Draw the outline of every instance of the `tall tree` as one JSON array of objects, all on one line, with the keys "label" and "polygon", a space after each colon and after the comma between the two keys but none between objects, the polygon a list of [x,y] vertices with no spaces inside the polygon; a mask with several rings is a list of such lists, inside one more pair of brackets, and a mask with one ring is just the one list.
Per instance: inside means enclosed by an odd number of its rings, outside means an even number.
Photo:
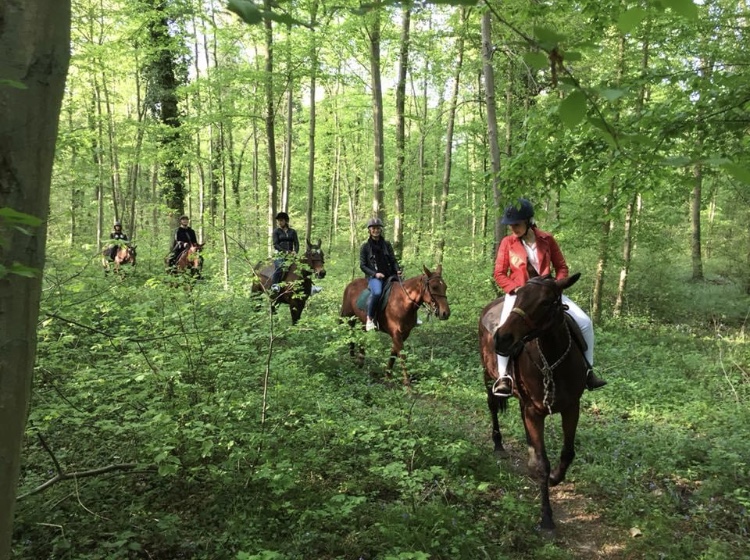
[{"label": "tall tree", "polygon": [[402,10],[402,22],[399,55],[399,68],[396,89],[396,161],[395,184],[395,203],[393,245],[396,254],[400,256],[403,248],[404,191],[405,173],[405,97],[407,71],[408,67],[410,34],[411,12],[411,4],[406,4]]},{"label": "tall tree", "polygon": [[381,216],[384,208],[384,143],[382,87],[381,80],[381,17],[382,5],[376,1],[371,14],[370,24],[366,31],[369,39],[373,128],[374,171],[373,178],[373,188],[372,211],[373,215]]},{"label": "tall tree", "polygon": [[5,110],[0,127],[0,427],[0,560],[10,558],[12,526],[24,429],[28,412],[36,350],[36,333],[41,291],[41,272],[44,267],[51,177],[61,104],[69,60],[71,12],[69,0],[27,0],[22,3],[3,3],[0,7],[0,51],[3,55],[0,59],[0,104]]},{"label": "tall tree", "polygon": [[[265,125],[268,161],[268,190],[269,202],[268,207],[269,249],[274,220],[278,205],[278,174],[275,139],[275,113],[273,73],[274,69],[274,59],[273,22],[269,17],[265,17],[264,22],[266,55],[265,60],[264,90],[265,94]],[[268,14],[272,11],[273,0],[264,0],[264,8]]]}]

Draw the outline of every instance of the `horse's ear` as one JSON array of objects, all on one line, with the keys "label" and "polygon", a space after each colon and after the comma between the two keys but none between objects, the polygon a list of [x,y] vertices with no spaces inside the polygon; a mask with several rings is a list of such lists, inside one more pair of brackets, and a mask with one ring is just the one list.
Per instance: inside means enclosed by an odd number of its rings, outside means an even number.
[{"label": "horse's ear", "polygon": [[306,243],[308,248],[309,248],[313,245],[310,242],[309,238],[306,238]]},{"label": "horse's ear", "polygon": [[423,269],[424,273],[428,276],[431,276],[432,274],[432,272],[424,265],[423,264]]},{"label": "horse's ear", "polygon": [[442,275],[442,264],[439,264],[436,270],[435,269],[435,274],[440,275]]},{"label": "horse's ear", "polygon": [[556,284],[563,290],[564,290],[575,284],[579,279],[582,273],[576,273],[572,275],[556,281]]},{"label": "horse's ear", "polygon": [[322,239],[319,238],[317,246],[321,248],[322,248]]}]

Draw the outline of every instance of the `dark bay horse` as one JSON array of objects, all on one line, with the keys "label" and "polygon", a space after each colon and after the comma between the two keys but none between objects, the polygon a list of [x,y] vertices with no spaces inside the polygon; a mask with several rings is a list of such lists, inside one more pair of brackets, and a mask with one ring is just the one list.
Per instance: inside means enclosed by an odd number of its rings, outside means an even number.
[{"label": "dark bay horse", "polygon": [[260,263],[254,267],[256,279],[252,287],[252,292],[267,292],[271,298],[272,309],[274,313],[279,304],[288,304],[293,325],[297,323],[311,294],[313,284],[312,277],[321,279],[325,277],[325,256],[321,246],[323,242],[319,239],[317,244],[312,244],[307,239],[305,253],[295,261],[290,264],[281,280],[282,290],[276,294],[270,290],[274,268],[274,264]]},{"label": "dark bay horse", "polygon": [[[574,339],[574,335],[567,323],[562,298],[563,290],[574,284],[580,278],[580,274],[556,281],[550,276],[533,278],[518,290],[514,307],[505,323],[493,333],[488,331],[486,317],[500,300],[495,300],[484,308],[479,323],[480,350],[493,428],[493,439],[496,453],[504,453],[498,419],[498,410],[505,411],[508,399],[492,394],[492,385],[498,376],[496,353],[513,356],[508,367],[512,371],[514,396],[518,398],[529,451],[529,466],[539,478],[541,493],[541,528],[550,531],[555,529],[549,497],[549,488],[562,482],[575,455],[574,445],[580,410],[580,399],[585,387],[587,365],[582,353]],[[559,464],[552,472],[545,447],[544,434],[545,417],[554,413],[560,413],[562,418],[563,442]]]},{"label": "dark bay horse", "polygon": [[[111,262],[115,263],[113,267],[115,272],[119,272],[120,266],[126,264],[136,265],[136,245],[122,244],[117,247],[114,259]],[[110,266],[110,259],[112,248],[110,247],[102,251],[102,261],[105,272],[109,272]]]},{"label": "dark bay horse", "polygon": [[[402,281],[398,279],[393,279],[386,307],[380,310],[377,317],[378,330],[388,333],[392,340],[392,347],[387,369],[387,376],[391,377],[393,367],[397,357],[402,357],[404,385],[410,385],[409,379],[401,352],[406,341],[417,320],[417,310],[424,305],[441,320],[447,320],[451,314],[446,294],[447,286],[442,277],[442,264],[433,272],[423,266],[423,274]],[[349,318],[349,323],[352,327],[359,321],[364,325],[366,321],[366,311],[359,308],[356,301],[367,286],[367,279],[359,278],[348,284],[344,292],[340,318]],[[353,342],[350,346],[350,354],[354,357],[355,350]]]},{"label": "dark bay horse", "polygon": [[179,274],[189,272],[192,278],[200,279],[203,265],[203,260],[200,254],[205,244],[192,243],[188,247],[183,249],[178,255],[175,265],[171,267],[169,265],[169,255],[165,259],[165,263],[167,267],[167,271],[172,274]]}]

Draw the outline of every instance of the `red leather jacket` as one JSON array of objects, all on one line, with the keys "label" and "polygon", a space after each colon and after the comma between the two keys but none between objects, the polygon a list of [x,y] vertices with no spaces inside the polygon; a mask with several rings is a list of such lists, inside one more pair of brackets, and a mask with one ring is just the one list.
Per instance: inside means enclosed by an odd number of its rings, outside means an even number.
[{"label": "red leather jacket", "polygon": [[[514,235],[507,235],[501,242],[495,262],[494,277],[497,283],[505,293],[512,294],[518,288],[524,285],[530,278],[527,268],[527,257],[526,250],[521,240]],[[551,273],[551,266],[555,272],[555,278],[559,279],[567,277],[569,273],[565,259],[554,237],[550,234],[534,227],[534,232],[536,236],[537,252],[539,260],[539,275],[543,276]]]}]

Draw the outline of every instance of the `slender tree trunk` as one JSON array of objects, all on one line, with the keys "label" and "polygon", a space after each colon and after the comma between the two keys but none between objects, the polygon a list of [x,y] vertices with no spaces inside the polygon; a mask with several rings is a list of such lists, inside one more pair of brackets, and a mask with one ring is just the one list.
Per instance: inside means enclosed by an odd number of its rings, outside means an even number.
[{"label": "slender tree trunk", "polygon": [[293,71],[292,54],[291,25],[287,25],[287,32],[286,66],[287,78],[287,106],[285,124],[285,138],[283,160],[283,170],[281,200],[281,209],[285,211],[289,210],[289,201],[291,185],[292,153],[293,139],[294,82]]},{"label": "slender tree trunk", "polygon": [[[317,36],[315,31],[317,24],[317,20],[318,0],[312,0],[310,21],[312,30],[310,34],[311,45],[310,50],[311,69],[310,84],[310,119],[308,143],[309,158],[308,163],[307,192],[306,228],[305,235],[306,239],[312,239],[312,232],[314,201],[315,167],[315,162],[316,148],[315,144],[316,124],[316,100],[318,57],[318,53]],[[332,197],[335,201],[335,189],[336,181],[333,182]],[[335,221],[335,211],[334,209],[333,216],[332,222]],[[333,202],[334,208],[337,207],[337,202]]]},{"label": "slender tree trunk", "polygon": [[491,33],[491,14],[488,10],[483,13],[481,26],[482,44],[483,74],[485,89],[485,101],[490,152],[492,187],[494,206],[494,237],[493,254],[496,250],[503,236],[504,229],[501,223],[501,216],[502,198],[499,181],[500,165],[500,153],[498,137],[497,116],[495,97],[495,89],[494,72],[492,61],[493,47]]},{"label": "slender tree trunk", "polygon": [[[696,281],[700,281],[704,279],[701,249],[701,209],[702,195],[703,171],[701,163],[696,163],[693,167],[693,186],[690,203],[691,207],[691,250],[692,272],[692,280]],[[699,131],[698,148],[698,153],[702,153],[702,146],[703,142],[702,133]]]},{"label": "slender tree trunk", "polygon": [[[276,157],[275,132],[274,88],[273,75],[273,29],[272,20],[264,18],[266,50],[265,69],[265,98],[266,108],[265,123],[268,159],[268,192],[269,196],[268,213],[268,250],[270,255],[272,249],[271,244],[272,233],[274,226],[274,218],[277,212],[278,202],[278,174]],[[273,9],[273,0],[264,0],[264,9],[270,13]]]},{"label": "slender tree trunk", "polygon": [[[45,252],[52,167],[61,106],[69,60],[71,12],[69,0],[27,0],[23,2],[4,3],[0,9],[0,76],[6,81],[0,89],[0,106],[4,109],[0,122],[0,208],[23,214],[16,219],[8,215],[0,217],[0,236],[3,241],[0,260],[0,559],[10,559],[12,526],[24,431],[29,407],[36,350],[37,327]],[[36,272],[29,277],[19,266]]]},{"label": "slender tree trunk", "polygon": [[374,11],[373,9],[371,26],[368,30],[370,52],[373,122],[373,128],[374,138],[373,142],[374,158],[373,192],[372,212],[374,216],[384,217],[384,147],[383,108],[380,59],[381,21],[381,9],[377,1]]},{"label": "slender tree trunk", "polygon": [[402,10],[402,24],[399,57],[399,69],[396,87],[396,156],[395,189],[394,233],[392,238],[394,250],[400,259],[403,247],[404,192],[405,170],[405,102],[406,79],[408,67],[410,35],[411,11],[411,4],[406,4]]},{"label": "slender tree trunk", "polygon": [[[464,52],[464,39],[466,30],[462,28],[458,36],[457,45],[457,61],[454,76],[453,90],[451,95],[446,132],[446,141],[442,182],[442,189],[438,217],[439,229],[436,258],[436,265],[442,265],[445,245],[446,218],[448,203],[451,174],[453,138],[461,75]],[[466,20],[466,8],[462,8],[461,20],[463,28]]]}]

